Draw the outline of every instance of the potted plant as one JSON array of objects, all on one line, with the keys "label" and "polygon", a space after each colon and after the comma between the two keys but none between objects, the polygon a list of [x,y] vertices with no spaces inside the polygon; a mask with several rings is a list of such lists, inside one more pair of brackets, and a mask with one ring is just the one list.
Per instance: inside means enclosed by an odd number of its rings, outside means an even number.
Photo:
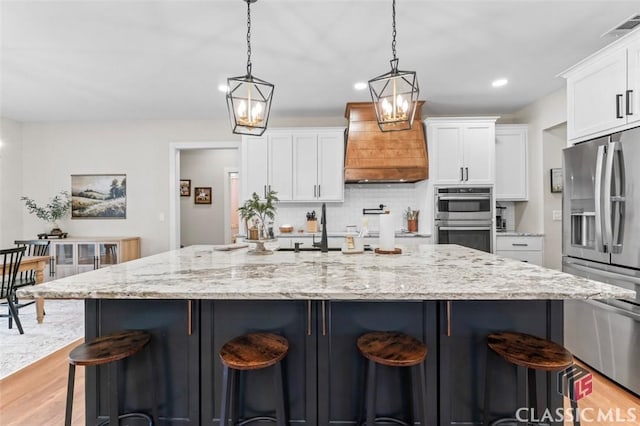
[{"label": "potted plant", "polygon": [[254,192],[251,198],[245,201],[245,203],[238,209],[240,214],[241,219],[245,222],[245,226],[247,233],[247,238],[255,240],[262,239],[266,239],[270,237],[267,227],[267,219],[274,220],[276,209],[274,203],[279,201],[276,195],[277,191],[269,191],[266,195],[264,201],[260,199],[259,195]]},{"label": "potted plant", "polygon": [[64,217],[70,211],[71,205],[71,201],[69,193],[66,191],[62,191],[50,199],[49,203],[44,206],[38,206],[34,200],[23,195],[20,200],[24,201],[28,212],[45,221],[51,223],[52,227],[51,231],[49,233],[52,235],[59,235],[63,233],[56,222]]}]

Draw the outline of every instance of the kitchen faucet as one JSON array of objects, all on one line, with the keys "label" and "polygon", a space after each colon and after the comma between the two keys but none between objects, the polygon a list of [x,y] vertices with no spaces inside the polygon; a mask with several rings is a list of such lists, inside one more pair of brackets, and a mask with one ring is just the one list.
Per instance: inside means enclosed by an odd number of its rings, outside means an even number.
[{"label": "kitchen faucet", "polygon": [[319,247],[321,252],[328,253],[328,243],[326,223],[326,203],[323,203],[321,209],[321,217],[320,221],[322,226],[322,230],[321,239],[319,243],[314,242],[312,243],[313,247]]}]

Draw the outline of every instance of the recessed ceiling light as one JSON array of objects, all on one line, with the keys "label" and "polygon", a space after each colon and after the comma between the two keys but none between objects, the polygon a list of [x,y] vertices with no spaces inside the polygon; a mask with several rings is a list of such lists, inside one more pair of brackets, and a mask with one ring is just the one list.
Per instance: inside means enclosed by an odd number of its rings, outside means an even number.
[{"label": "recessed ceiling light", "polygon": [[225,84],[221,84],[218,86],[218,90],[222,92],[227,93],[228,91],[228,86]]},{"label": "recessed ceiling light", "polygon": [[356,82],[354,85],[354,89],[357,90],[364,90],[368,87],[368,83],[364,82]]},{"label": "recessed ceiling light", "polygon": [[500,87],[505,86],[508,82],[509,81],[505,78],[501,78],[495,80],[491,83],[493,87]]}]

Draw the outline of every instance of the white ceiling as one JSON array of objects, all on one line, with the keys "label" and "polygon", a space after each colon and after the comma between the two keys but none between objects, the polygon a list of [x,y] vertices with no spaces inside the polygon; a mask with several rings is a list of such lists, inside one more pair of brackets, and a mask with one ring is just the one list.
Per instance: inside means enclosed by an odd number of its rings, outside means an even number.
[{"label": "white ceiling", "polygon": [[[227,117],[224,95],[216,88],[229,77],[246,73],[246,3],[240,0],[110,1],[86,0],[1,0],[0,116],[22,121],[156,119],[214,119]],[[640,10],[639,1],[519,1],[457,1],[397,0],[398,54],[401,69],[417,71],[425,111],[433,115],[511,113],[565,84],[556,74],[614,40],[611,36],[601,38],[601,34]],[[368,91],[355,92],[352,85],[388,71],[391,57],[391,0],[261,0],[252,5],[253,75],[276,84],[271,116],[342,116],[346,101],[369,101]],[[496,90],[489,84],[497,77],[509,78],[508,86]]]}]

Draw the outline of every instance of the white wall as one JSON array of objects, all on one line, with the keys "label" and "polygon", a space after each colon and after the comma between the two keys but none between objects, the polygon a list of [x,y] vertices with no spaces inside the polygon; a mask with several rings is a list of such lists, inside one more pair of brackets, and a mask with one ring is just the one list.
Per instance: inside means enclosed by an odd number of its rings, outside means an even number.
[{"label": "white wall", "polygon": [[[22,238],[22,218],[23,208],[20,198],[23,194],[22,189],[22,174],[23,166],[22,143],[22,127],[21,123],[6,119],[0,119],[0,248],[8,248],[14,245],[14,240]],[[30,159],[26,159],[25,168],[29,165],[37,167],[37,163]]]},{"label": "white wall", "polygon": [[[238,149],[195,149],[191,150],[182,150],[180,154],[180,179],[191,179],[191,197],[180,197],[181,244],[185,246],[197,244],[225,244],[224,215],[225,211],[224,194],[225,190],[224,183],[225,168],[238,168],[240,155]],[[212,187],[212,204],[194,204],[194,187]]]},{"label": "white wall", "polygon": [[[10,163],[17,170],[12,174],[19,175],[22,169],[22,186],[20,193],[45,202],[61,190],[70,189],[70,174],[112,173],[127,173],[127,218],[123,220],[108,219],[94,220],[65,219],[59,222],[60,227],[72,236],[140,236],[142,240],[141,254],[145,256],[167,250],[169,246],[169,146],[170,142],[229,141],[240,140],[239,136],[231,134],[228,120],[180,120],[101,122],[21,123],[23,149],[21,161],[14,156]],[[15,238],[34,238],[36,234],[48,230],[46,224],[27,213],[19,199],[2,195],[3,216],[7,214],[11,223],[20,230]],[[274,127],[301,126],[345,126],[346,120],[342,117],[306,117],[301,119],[273,117],[269,124]]]},{"label": "white wall", "polygon": [[562,193],[551,193],[550,188],[550,168],[562,168],[562,149],[566,147],[567,137],[567,127],[565,123],[544,131],[543,137],[543,175],[544,211],[543,215],[544,219],[544,266],[554,269],[561,270],[562,266],[561,258],[562,254],[562,221],[552,221],[552,214],[554,210],[562,211]]},{"label": "white wall", "polygon": [[514,114],[514,120],[519,123],[528,124],[528,155],[529,177],[529,201],[525,203],[516,203],[515,221],[516,230],[522,232],[545,232],[544,225],[544,201],[543,136],[545,130],[566,122],[566,89],[562,88],[540,99]]}]

